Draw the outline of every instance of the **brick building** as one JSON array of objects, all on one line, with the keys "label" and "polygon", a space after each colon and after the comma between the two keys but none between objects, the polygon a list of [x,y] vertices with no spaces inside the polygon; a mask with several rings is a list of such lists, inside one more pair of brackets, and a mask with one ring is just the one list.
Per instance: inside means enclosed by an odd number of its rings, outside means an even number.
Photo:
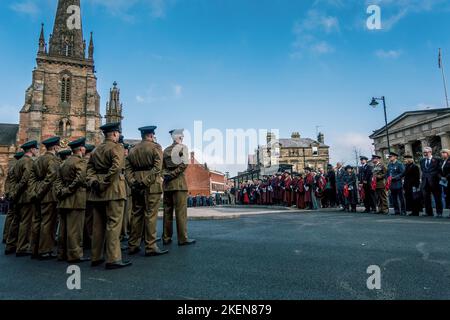
[{"label": "brick building", "polygon": [[209,169],[206,164],[200,164],[195,158],[194,152],[191,152],[190,161],[188,167],[185,172],[187,182],[190,195],[195,196],[197,195],[208,196],[215,193],[223,193],[227,188],[227,179],[224,173],[214,171]]}]

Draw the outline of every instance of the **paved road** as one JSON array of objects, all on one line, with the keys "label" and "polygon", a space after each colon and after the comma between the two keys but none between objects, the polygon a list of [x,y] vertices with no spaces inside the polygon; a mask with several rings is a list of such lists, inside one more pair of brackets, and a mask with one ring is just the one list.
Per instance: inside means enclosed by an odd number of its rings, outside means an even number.
[{"label": "paved road", "polygon": [[[266,215],[245,216],[238,219],[190,221],[190,234],[198,240],[198,245],[187,247],[170,246],[170,255],[155,258],[133,257],[134,266],[124,270],[106,271],[102,268],[91,268],[88,264],[82,265],[82,290],[70,292],[66,287],[66,263],[53,261],[43,262],[22,258],[0,255],[0,299],[450,299],[450,220],[437,220],[430,218],[412,218],[329,212],[304,213],[280,211]],[[382,289],[378,291],[369,291],[366,286],[367,275],[366,270],[369,265],[379,265],[382,270]],[[0,221],[3,226],[3,216]]]}]

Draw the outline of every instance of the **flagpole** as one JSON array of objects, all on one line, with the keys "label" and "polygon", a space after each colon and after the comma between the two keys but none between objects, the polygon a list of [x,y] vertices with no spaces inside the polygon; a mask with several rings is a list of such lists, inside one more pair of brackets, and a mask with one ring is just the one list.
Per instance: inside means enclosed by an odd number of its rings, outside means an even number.
[{"label": "flagpole", "polygon": [[447,108],[449,108],[449,102],[447,90],[447,85],[446,81],[444,68],[442,56],[441,49],[439,49],[439,59],[440,66],[442,73],[444,87],[446,103]]}]

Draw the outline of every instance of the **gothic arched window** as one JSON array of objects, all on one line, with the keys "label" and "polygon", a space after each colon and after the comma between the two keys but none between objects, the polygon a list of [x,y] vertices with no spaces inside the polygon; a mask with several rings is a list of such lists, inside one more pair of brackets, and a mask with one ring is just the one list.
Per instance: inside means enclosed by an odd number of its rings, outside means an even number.
[{"label": "gothic arched window", "polygon": [[71,79],[69,75],[65,75],[62,77],[61,84],[61,102],[65,102],[69,103],[70,102],[71,90]]}]

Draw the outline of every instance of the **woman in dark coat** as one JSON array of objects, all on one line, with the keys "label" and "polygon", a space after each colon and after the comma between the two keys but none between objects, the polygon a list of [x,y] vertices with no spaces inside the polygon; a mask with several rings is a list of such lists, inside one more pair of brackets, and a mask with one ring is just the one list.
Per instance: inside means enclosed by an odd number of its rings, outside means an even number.
[{"label": "woman in dark coat", "polygon": [[445,196],[446,208],[450,210],[450,157],[449,159],[450,154],[450,150],[449,149],[445,149],[441,151],[441,155],[443,163],[442,166],[442,175],[443,181],[447,181],[447,187],[444,187]]},{"label": "woman in dark coat", "polygon": [[352,166],[348,165],[345,169],[346,171],[343,176],[344,188],[345,205],[344,209],[349,212],[351,207],[351,212],[356,212],[356,208],[358,201],[358,200],[357,178]]},{"label": "woman in dark coat", "polygon": [[403,187],[404,187],[406,207],[406,212],[412,212],[407,214],[409,215],[418,216],[420,211],[422,211],[421,195],[420,186],[420,170],[418,166],[414,162],[413,157],[409,155],[405,155],[404,158],[405,162],[404,183]]}]

